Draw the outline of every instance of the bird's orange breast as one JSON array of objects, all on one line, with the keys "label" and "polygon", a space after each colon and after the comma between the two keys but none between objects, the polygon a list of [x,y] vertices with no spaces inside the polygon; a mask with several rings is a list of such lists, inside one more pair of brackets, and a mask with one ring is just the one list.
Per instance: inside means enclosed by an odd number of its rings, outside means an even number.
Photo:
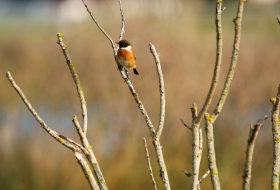
[{"label": "bird's orange breast", "polygon": [[119,49],[117,53],[117,56],[119,61],[121,65],[127,68],[131,68],[134,67],[136,61],[135,58],[134,54],[132,50],[120,49]]}]

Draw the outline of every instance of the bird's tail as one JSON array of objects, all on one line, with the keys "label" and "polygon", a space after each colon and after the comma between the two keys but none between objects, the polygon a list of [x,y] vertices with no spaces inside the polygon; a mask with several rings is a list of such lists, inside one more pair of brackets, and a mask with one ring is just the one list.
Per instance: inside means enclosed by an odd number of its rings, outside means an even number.
[{"label": "bird's tail", "polygon": [[139,74],[136,68],[133,68],[133,71],[135,75],[139,75]]}]

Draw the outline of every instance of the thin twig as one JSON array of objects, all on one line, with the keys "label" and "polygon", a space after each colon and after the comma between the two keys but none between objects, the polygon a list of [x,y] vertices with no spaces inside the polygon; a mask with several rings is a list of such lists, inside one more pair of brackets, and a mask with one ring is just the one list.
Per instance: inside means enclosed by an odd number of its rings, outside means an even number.
[{"label": "thin twig", "polygon": [[157,188],[155,180],[153,174],[152,167],[151,166],[149,154],[147,146],[146,140],[144,137],[143,141],[144,139],[144,145],[147,157],[147,161],[150,173],[150,176],[155,190],[157,190]]},{"label": "thin twig", "polygon": [[222,92],[220,98],[216,107],[214,111],[214,114],[217,115],[220,113],[225,102],[230,88],[231,83],[233,79],[234,74],[237,63],[237,61],[239,50],[241,35],[241,28],[243,12],[244,4],[247,0],[240,0],[239,3],[237,14],[236,18],[233,21],[235,25],[235,34],[233,48],[230,66]]},{"label": "thin twig", "polygon": [[189,126],[180,118],[180,119],[184,126],[191,130],[191,127]]},{"label": "thin twig", "polygon": [[267,120],[268,116],[268,114],[261,119],[254,125],[251,122],[250,126],[250,130],[248,139],[247,143],[246,156],[246,160],[243,175],[243,190],[249,190],[250,188],[250,184],[252,167],[253,155],[255,142],[258,134],[260,130],[263,125],[264,121]]},{"label": "thin twig", "polygon": [[162,71],[160,63],[159,55],[157,53],[155,48],[153,44],[150,43],[150,50],[153,55],[156,65],[158,75],[159,79],[160,102],[160,114],[158,128],[155,135],[153,133],[150,129],[154,147],[155,148],[156,154],[157,159],[160,170],[160,176],[162,180],[165,190],[169,190],[170,189],[170,185],[166,166],[164,160],[161,146],[159,140],[160,137],[163,129],[165,114],[165,100],[164,83]]},{"label": "thin twig", "polygon": [[199,181],[199,183],[200,185],[202,181],[209,175],[210,171],[211,170],[207,170],[207,172],[203,175]]},{"label": "thin twig", "polygon": [[[116,64],[117,64],[117,68],[119,68],[120,64],[118,61],[117,56],[117,52],[118,46],[112,39],[105,31],[98,22],[95,18],[91,11],[89,10],[88,5],[84,2],[86,1],[82,0],[83,3],[92,19],[95,23],[97,26],[110,42],[112,47],[113,52]],[[124,14],[121,7],[120,6],[122,20],[122,26],[121,30],[120,37],[123,35],[122,32],[124,33],[125,29],[125,19]],[[132,82],[129,79],[127,73],[126,75],[124,68],[123,70],[119,70],[119,73],[120,71],[122,77],[126,83]],[[121,6],[121,0],[119,0],[120,5]]]},{"label": "thin twig", "polygon": [[150,132],[150,134],[152,138],[156,136],[156,133],[152,123],[146,111],[144,106],[135,90],[133,86],[131,81],[129,80],[127,80],[126,83],[127,84],[130,91],[133,96],[136,103],[137,103],[138,107],[144,118],[146,122],[148,128]]},{"label": "thin twig", "polygon": [[82,111],[83,124],[82,128],[85,135],[86,135],[87,129],[87,121],[88,119],[87,114],[87,110],[86,103],[83,91],[82,92],[82,87],[77,73],[75,68],[74,67],[74,62],[71,58],[69,54],[67,46],[64,44],[62,40],[63,34],[59,33],[57,35],[58,39],[57,43],[59,44],[62,50],[66,60],[68,66],[71,74],[74,81],[80,102]]},{"label": "thin twig", "polygon": [[89,145],[89,144],[85,135],[82,129],[83,128],[81,128],[76,115],[73,117],[72,123],[73,122],[78,134],[80,138],[80,140],[82,143],[84,147],[88,147]]},{"label": "thin twig", "polygon": [[[89,152],[83,147],[74,141],[64,136],[59,134],[55,131],[48,127],[46,123],[43,121],[39,115],[32,106],[14,80],[9,72],[8,71],[6,75],[11,84],[25,104],[31,113],[40,124],[41,127],[51,136],[61,144],[75,152],[76,159],[77,158],[76,153],[78,153],[82,156],[84,154],[89,155]],[[96,182],[90,170],[86,170],[86,172],[84,173],[87,178],[89,183],[90,183],[91,189],[98,190],[100,189],[96,187]],[[84,171],[84,167],[80,161],[79,160],[78,162]]]},{"label": "thin twig", "polygon": [[101,31],[107,38],[111,43],[111,44],[114,48],[115,44],[115,43],[111,38],[100,25],[96,19],[95,18],[95,17],[89,9],[87,4],[86,4],[84,0],[82,0],[83,3],[87,10],[87,11],[91,17],[93,21],[94,21],[97,26]]},{"label": "thin twig", "polygon": [[182,172],[188,177],[190,177],[194,174],[187,172],[187,171],[182,169]]},{"label": "thin twig", "polygon": [[122,40],[123,36],[125,32],[125,18],[122,6],[121,0],[119,0],[119,2],[121,17],[122,21],[120,34],[119,39],[119,41]]},{"label": "thin twig", "polygon": [[159,80],[159,84],[160,100],[160,114],[158,128],[156,132],[156,136],[159,138],[160,138],[163,128],[164,124],[165,114],[165,106],[166,102],[165,97],[164,85],[164,81],[161,66],[159,56],[157,53],[155,48],[153,44],[150,43],[150,50],[154,58],[156,64],[157,72]]},{"label": "thin twig", "polygon": [[273,105],[271,116],[272,124],[273,144],[273,161],[272,174],[271,185],[271,189],[276,190],[274,189],[279,189],[279,183],[280,163],[280,122],[279,115],[280,95],[280,83],[278,89],[278,90],[276,98],[271,98],[270,102],[271,101]]},{"label": "thin twig", "polygon": [[46,131],[47,131],[49,135],[50,135],[60,143],[73,151],[74,151],[80,148],[75,144],[79,144],[77,143],[71,143],[75,141],[70,142],[66,139],[62,137],[65,137],[61,135],[56,132],[49,127],[47,125],[42,119],[36,111],[32,106],[30,102],[27,99],[24,94],[14,80],[11,75],[10,72],[7,72],[6,75],[11,84],[16,91],[27,107],[31,113],[39,123],[42,128]]},{"label": "thin twig", "polygon": [[195,123],[199,125],[203,117],[207,111],[211,103],[217,84],[219,77],[220,69],[222,58],[222,48],[223,44],[222,35],[222,24],[221,20],[222,6],[222,2],[221,0],[217,0],[216,7],[216,15],[215,19],[216,27],[216,40],[217,38],[216,45],[216,58],[214,71],[213,75],[212,80],[208,94],[204,104],[196,119]]}]

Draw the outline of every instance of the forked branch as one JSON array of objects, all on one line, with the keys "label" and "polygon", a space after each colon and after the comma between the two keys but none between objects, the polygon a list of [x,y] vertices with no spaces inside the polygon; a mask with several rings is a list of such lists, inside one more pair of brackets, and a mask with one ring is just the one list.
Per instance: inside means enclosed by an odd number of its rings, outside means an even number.
[{"label": "forked branch", "polygon": [[214,144],[214,140],[213,129],[214,123],[218,116],[226,100],[230,87],[234,74],[237,63],[237,61],[239,50],[241,35],[241,27],[243,12],[244,4],[247,0],[240,0],[239,3],[236,17],[233,21],[235,25],[235,32],[233,48],[230,66],[229,69],[227,76],[220,98],[216,107],[212,114],[206,114],[205,117],[205,121],[206,119],[205,126],[207,143],[207,148],[208,166],[210,170],[210,174],[212,183],[212,188],[215,189],[219,190],[220,188],[220,183],[218,174],[218,170],[217,166],[216,159]]},{"label": "forked branch", "polygon": [[[217,115],[220,113],[225,102],[230,88],[231,83],[233,79],[234,74],[237,63],[237,59],[238,57],[240,44],[241,34],[241,28],[243,13],[244,4],[248,1],[246,0],[240,0],[237,12],[237,15],[235,19],[233,19],[233,21],[235,25],[235,31],[233,49],[231,59],[230,68],[229,68],[225,83],[219,100],[213,113],[216,115]],[[216,116],[215,119],[217,118]]]},{"label": "forked branch", "polygon": [[121,0],[119,0],[119,2],[121,17],[122,21],[120,34],[119,39],[119,41],[122,40],[123,36],[125,32],[125,18],[122,6]]},{"label": "forked branch", "polygon": [[216,27],[216,40],[217,38],[216,45],[216,58],[214,71],[213,75],[212,80],[208,94],[204,104],[195,121],[195,125],[199,125],[201,121],[208,109],[211,103],[217,84],[219,77],[220,69],[222,58],[222,48],[223,44],[222,33],[222,23],[221,19],[222,9],[222,0],[217,0],[216,5],[216,15],[215,19]]},{"label": "forked branch", "polygon": [[247,143],[246,156],[246,160],[243,175],[243,190],[249,190],[250,188],[250,184],[252,167],[253,155],[255,142],[259,132],[262,127],[266,119],[267,121],[268,116],[267,115],[260,119],[254,126],[251,122],[250,126],[250,130],[248,139]]},{"label": "forked branch", "polygon": [[53,130],[49,127],[47,125],[32,106],[14,80],[9,72],[7,72],[7,77],[11,84],[25,104],[31,113],[40,124],[43,129],[59,143],[73,151],[78,162],[84,172],[85,175],[90,185],[91,189],[95,190],[99,190],[100,189],[97,184],[95,179],[93,176],[92,172],[88,169],[89,167],[85,158],[84,155],[88,155],[90,154],[87,149],[77,143],[71,139],[59,134],[55,131]]},{"label": "forked branch", "polygon": [[201,156],[198,143],[199,143],[199,139],[198,130],[199,127],[203,117],[207,111],[212,101],[213,96],[216,88],[219,77],[220,69],[222,58],[222,24],[221,20],[222,8],[222,2],[221,0],[217,0],[216,5],[216,15],[215,19],[216,27],[216,40],[217,38],[216,45],[216,58],[213,76],[209,91],[207,97],[203,106],[200,112],[197,115],[197,107],[194,103],[191,109],[192,113],[192,118],[193,120],[191,130],[192,128],[192,145],[193,143],[192,153],[193,173],[194,173],[191,186],[191,189],[196,190],[199,186],[199,168],[200,164]]},{"label": "forked branch", "polygon": [[[159,125],[157,131],[155,129],[139,97],[134,88],[130,79],[124,70],[119,70],[122,77],[126,83],[137,105],[145,120],[151,136],[153,141],[153,144],[155,149],[158,165],[160,169],[160,176],[164,186],[164,190],[169,190],[170,186],[168,177],[167,170],[164,160],[161,146],[159,140],[163,127],[164,122],[165,110],[165,103],[164,86],[162,73],[159,58],[153,45],[150,43],[150,49],[155,59],[157,69],[159,78],[160,88],[160,103],[161,101],[160,110],[160,114]],[[117,58],[117,46],[110,37],[103,29],[99,24],[89,9],[84,0],[82,0],[88,12],[93,20],[97,26],[106,37],[111,42],[114,54],[115,61],[118,66],[120,65]],[[120,9],[122,21],[122,25],[121,32],[119,39],[123,39],[122,38],[124,32],[125,22],[124,15],[122,7],[121,0],[119,0]]]},{"label": "forked branch", "polygon": [[[106,190],[108,189],[104,178],[96,158],[88,141],[86,137],[86,128],[82,128],[85,130],[81,130],[78,120],[76,116],[74,116],[73,121],[75,127],[77,131],[82,143],[84,148],[88,151],[87,158],[90,163],[96,178],[97,178],[98,182],[98,184],[101,190]],[[60,46],[64,55],[71,74],[76,86],[80,101],[82,107],[82,111],[83,115],[87,115],[86,108],[85,100],[79,78],[75,68],[74,67],[74,62],[71,58],[69,54],[67,46],[64,44],[62,39],[63,35],[63,34],[59,33],[58,35],[57,33],[58,40],[57,42]]]}]

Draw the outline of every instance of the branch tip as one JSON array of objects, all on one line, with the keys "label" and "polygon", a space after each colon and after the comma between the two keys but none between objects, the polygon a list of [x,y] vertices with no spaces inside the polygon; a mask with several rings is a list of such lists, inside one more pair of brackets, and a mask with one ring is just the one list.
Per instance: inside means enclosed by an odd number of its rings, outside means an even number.
[{"label": "branch tip", "polygon": [[183,119],[180,118],[180,119],[184,126],[191,130],[191,127],[186,124],[183,120]]},{"label": "branch tip", "polygon": [[182,169],[182,172],[188,177],[190,177],[194,175],[193,173],[190,173]]},{"label": "branch tip", "polygon": [[57,33],[57,37],[60,38],[64,36],[65,35],[61,33]]},{"label": "branch tip", "polygon": [[278,22],[279,26],[280,24],[280,18],[277,14],[276,18]]}]

